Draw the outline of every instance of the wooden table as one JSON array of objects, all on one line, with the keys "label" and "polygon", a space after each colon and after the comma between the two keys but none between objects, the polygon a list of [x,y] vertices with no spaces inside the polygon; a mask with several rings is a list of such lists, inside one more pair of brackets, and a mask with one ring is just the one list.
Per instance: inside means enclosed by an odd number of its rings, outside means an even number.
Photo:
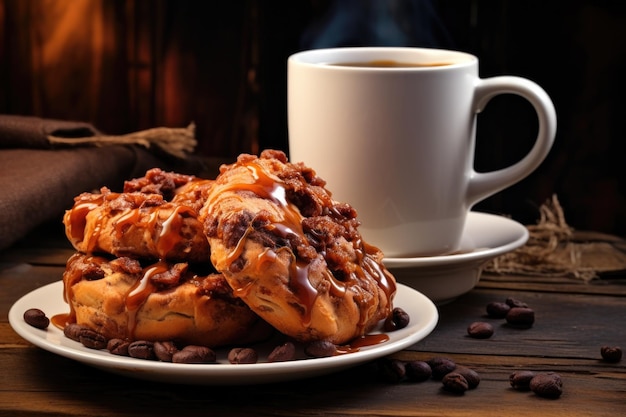
[{"label": "wooden table", "polygon": [[[10,306],[21,296],[45,284],[60,280],[66,259],[73,253],[57,225],[39,232],[19,245],[0,254],[0,415],[15,416],[101,416],[208,415],[231,416],[435,416],[617,416],[626,414],[626,358],[614,365],[600,360],[601,345],[619,345],[626,349],[626,281],[621,274],[587,283],[568,278],[550,279],[536,277],[484,276],[477,288],[453,302],[440,307],[440,321],[435,331],[427,338],[396,355],[404,359],[427,359],[437,356],[445,356],[478,372],[481,377],[480,386],[462,395],[452,394],[441,389],[441,383],[433,380],[420,383],[391,383],[381,378],[374,363],[370,363],[327,376],[291,382],[256,386],[184,386],[144,381],[113,375],[56,355],[35,347],[18,336],[9,325],[7,315]],[[496,333],[491,339],[480,340],[467,337],[466,328],[472,321],[484,319],[486,304],[491,301],[501,301],[510,296],[526,301],[536,311],[536,322],[532,328],[523,330],[506,327],[495,319]],[[540,398],[532,393],[515,391],[509,386],[508,375],[517,370],[560,373],[564,382],[563,395],[555,400]]]}]

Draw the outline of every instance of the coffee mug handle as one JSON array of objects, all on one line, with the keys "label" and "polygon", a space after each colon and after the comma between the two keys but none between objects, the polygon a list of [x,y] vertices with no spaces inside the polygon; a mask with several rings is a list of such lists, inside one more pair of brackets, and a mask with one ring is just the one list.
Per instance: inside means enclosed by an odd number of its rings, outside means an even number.
[{"label": "coffee mug handle", "polygon": [[529,153],[522,159],[509,167],[485,173],[480,173],[473,171],[469,182],[467,198],[468,207],[520,181],[534,171],[542,162],[549,152],[553,144],[556,132],[556,114],[554,106],[550,98],[542,88],[530,80],[513,76],[500,76],[478,80],[475,90],[474,111],[479,114],[493,97],[500,94],[514,94],[522,97],[529,101],[535,110],[538,117],[539,127],[536,141]]}]

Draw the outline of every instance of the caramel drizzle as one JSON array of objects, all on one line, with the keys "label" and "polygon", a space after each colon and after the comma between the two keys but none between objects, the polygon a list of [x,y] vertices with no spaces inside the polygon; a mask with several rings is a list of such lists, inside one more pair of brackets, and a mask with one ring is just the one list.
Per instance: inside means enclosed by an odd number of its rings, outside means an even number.
[{"label": "caramel drizzle", "polygon": [[[128,226],[138,224],[141,217],[140,209],[132,209],[118,217],[115,223],[114,228],[116,238],[121,239],[123,236],[127,225]],[[150,223],[152,223],[156,217],[154,213],[152,213]]]},{"label": "caramel drizzle", "polygon": [[165,272],[169,269],[167,263],[160,261],[143,269],[142,277],[135,282],[125,298],[126,311],[128,315],[127,331],[130,338],[134,340],[134,335],[137,324],[137,314],[147,299],[154,291],[155,287],[151,279],[155,275]]},{"label": "caramel drizzle", "polygon": [[[197,217],[196,210],[186,205],[173,205],[168,203],[152,208],[152,211],[145,220],[141,220],[145,216],[141,207],[130,209],[118,215],[113,224],[113,229],[118,239],[122,239],[124,234],[128,228],[133,226],[147,230],[155,230],[160,219],[159,214],[171,209],[166,219],[160,223],[160,230],[151,243],[156,253],[160,259],[165,259],[170,251],[176,247],[183,239],[181,232],[184,225],[184,216]],[[90,201],[78,201],[73,208],[65,212],[64,219],[68,237],[73,245],[85,253],[91,253],[99,249],[98,244],[106,220],[111,210],[103,206],[105,199],[102,194]],[[93,229],[86,233],[87,216],[92,212],[96,212],[97,217],[92,221]],[[120,194],[112,193],[105,198],[112,199],[117,198]]]},{"label": "caramel drizzle", "polygon": [[[214,199],[208,202],[209,212],[213,211],[218,198],[225,192],[251,191],[261,198],[270,200],[282,208],[283,220],[269,225],[270,229],[285,236],[292,234],[304,235],[301,224],[303,217],[296,206],[288,202],[286,195],[286,190],[281,180],[269,173],[260,164],[249,162],[243,166],[250,171],[253,182],[249,183],[223,184],[213,189]],[[295,288],[294,293],[299,295],[301,304],[305,311],[303,320],[305,324],[310,322],[312,309],[317,297],[317,290],[313,287],[308,279],[308,264],[295,258],[295,254],[291,253],[292,261],[290,265],[290,284]],[[254,229],[250,224],[234,248],[227,256],[226,262],[231,263],[240,257],[248,237]],[[249,264],[249,268],[256,264],[257,269],[262,267],[263,263],[275,259],[278,255],[274,250],[267,248],[259,257],[258,261]],[[247,293],[251,285],[249,284],[244,287],[235,289],[236,295],[241,296]],[[278,251],[290,250],[286,248],[279,248]]]},{"label": "caramel drizzle", "polygon": [[[250,191],[261,198],[268,199],[281,207],[283,215],[281,220],[266,227],[283,238],[293,234],[305,237],[302,227],[302,222],[304,218],[297,207],[287,200],[285,183],[277,177],[266,171],[262,165],[254,160],[247,162],[237,162],[250,171],[253,181],[249,183],[225,184],[217,185],[212,191],[214,198],[207,202],[209,212],[213,212],[217,200],[226,192]],[[385,293],[390,305],[392,298],[396,291],[395,280],[370,256],[376,249],[359,241],[353,243],[361,266],[344,282],[337,280],[332,273],[327,272],[327,279],[331,284],[331,290],[334,296],[343,297],[350,286],[357,285],[359,280],[369,276],[374,278],[379,286]],[[311,320],[311,315],[318,293],[311,284],[308,277],[310,264],[298,258],[291,252],[292,261],[289,268],[290,276],[290,285],[294,287],[294,293],[298,295],[301,305],[304,309],[303,324],[308,325]],[[240,257],[249,235],[253,230],[250,224],[247,229],[235,247],[226,257],[229,264]],[[263,263],[274,259],[279,255],[273,250],[268,248],[258,257],[257,262],[248,263],[248,268],[256,264],[257,268],[262,268]],[[247,292],[251,283],[242,288],[236,289],[236,293],[240,296]],[[358,324],[362,329],[368,316],[363,314]],[[276,251],[290,250],[284,246]],[[356,290],[357,297],[362,293]],[[367,302],[361,298],[360,302]]]},{"label": "caramel drizzle", "polygon": [[[182,205],[180,206],[175,206],[167,218],[160,223],[160,231],[154,238],[152,243],[154,250],[160,259],[166,259],[169,252],[173,250],[183,239],[181,232],[184,222],[185,213],[192,217],[197,217],[196,211],[187,206]],[[114,229],[118,239],[121,239],[128,226],[133,226],[148,230],[156,230],[159,219],[159,214],[172,207],[168,204],[156,208],[150,213],[145,221],[141,221],[142,215],[140,208],[132,209],[118,217],[114,224]]]},{"label": "caramel drizzle", "polygon": [[[64,300],[70,307],[69,313],[63,313],[55,315],[51,318],[51,322],[58,328],[63,329],[68,324],[76,322],[76,313],[73,304],[69,301],[73,299],[73,289],[75,284],[83,279],[83,276],[80,268],[69,268],[72,263],[76,262],[81,255],[79,254],[74,254],[67,262],[68,267],[64,273],[64,289],[63,296]],[[101,264],[107,261],[103,258],[90,255],[80,262],[89,263],[94,263]]]},{"label": "caramel drizzle", "polygon": [[[184,225],[184,216],[197,217],[196,211],[187,205],[177,205],[161,223],[161,228],[153,243],[156,253],[159,257],[159,261],[143,269],[141,278],[136,281],[130,289],[125,299],[126,310],[128,314],[128,335],[132,340],[137,323],[137,313],[154,289],[151,279],[154,275],[167,271],[169,267],[164,260],[169,252],[176,247],[183,238],[181,231]],[[90,201],[78,201],[73,208],[67,211],[64,216],[68,236],[73,244],[87,254],[93,253],[96,248],[109,209],[101,209],[105,199],[113,199],[118,197],[119,193],[111,193],[106,196],[102,195],[92,195]],[[128,228],[134,226],[154,231],[159,220],[159,213],[171,208],[171,203],[166,205],[154,207],[152,212],[148,215],[146,220],[142,221],[143,214],[141,208],[130,209],[119,216],[112,226],[117,238],[121,239]],[[69,301],[73,298],[72,289],[75,284],[83,278],[81,272],[75,272],[66,282],[64,290],[64,299],[70,306],[70,312],[66,314],[59,314],[52,319],[54,325],[61,328],[68,324],[76,321],[76,312]],[[86,234],[87,215],[93,211],[101,208],[93,224],[93,230]],[[103,264],[107,259],[94,256],[89,256],[83,262]]]},{"label": "caramel drizzle", "polygon": [[[137,324],[137,314],[148,298],[154,291],[155,287],[152,281],[153,276],[167,271],[169,268],[168,264],[162,261],[159,261],[142,269],[142,274],[140,278],[136,280],[130,288],[125,298],[125,309],[128,314],[127,331],[127,337],[131,340],[135,339],[134,335]],[[62,329],[68,324],[76,322],[76,313],[72,303],[68,301],[73,300],[73,293],[74,285],[83,279],[80,267],[72,270],[72,274],[69,279],[65,279],[63,299],[70,305],[70,312],[54,315],[51,320],[56,327]],[[108,261],[104,258],[90,255],[85,257],[81,262],[88,264],[95,264],[102,265]],[[68,264],[72,263],[80,255],[74,255],[68,262]]]},{"label": "caramel drizzle", "polygon": [[[87,222],[86,218],[89,213],[99,207],[102,201],[102,197],[98,200],[94,201],[80,202],[76,203],[72,209],[67,211],[64,216],[64,222],[67,228],[67,235],[71,242],[75,247],[79,247],[85,240],[85,231]],[[101,221],[98,219],[96,229],[99,229]],[[87,248],[93,244],[89,241],[88,241],[85,248]]]}]

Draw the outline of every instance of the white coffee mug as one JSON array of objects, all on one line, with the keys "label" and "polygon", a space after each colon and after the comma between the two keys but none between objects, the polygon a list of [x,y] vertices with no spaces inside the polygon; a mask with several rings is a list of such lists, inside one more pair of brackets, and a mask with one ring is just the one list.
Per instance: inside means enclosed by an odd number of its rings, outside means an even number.
[{"label": "white coffee mug", "polygon": [[[447,254],[458,248],[467,214],[474,204],[521,180],[537,168],[546,157],[553,143],[556,130],[556,117],[553,104],[544,90],[532,81],[520,77],[502,76],[484,79],[478,78],[478,57],[462,52],[421,48],[358,47],[310,50],[293,54],[288,60],[288,119],[290,160],[307,164],[322,177],[336,200],[349,203],[356,209],[361,222],[360,231],[367,242],[382,249],[386,257],[408,257]],[[496,94],[518,94],[531,103],[538,117],[539,127],[536,142],[528,154],[518,162],[506,168],[486,173],[474,171],[476,116]]]}]

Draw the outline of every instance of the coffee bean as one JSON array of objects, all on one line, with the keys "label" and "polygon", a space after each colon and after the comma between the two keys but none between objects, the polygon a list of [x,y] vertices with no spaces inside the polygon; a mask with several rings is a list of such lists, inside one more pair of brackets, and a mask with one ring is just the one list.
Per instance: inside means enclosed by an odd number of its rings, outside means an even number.
[{"label": "coffee bean", "polygon": [[437,380],[441,380],[445,375],[455,370],[456,366],[455,362],[447,358],[441,357],[436,357],[426,361],[431,368],[432,372],[432,378]]},{"label": "coffee bean", "polygon": [[198,364],[215,363],[216,359],[216,355],[214,351],[209,348],[204,346],[188,345],[179,351],[173,354],[172,358],[172,362],[177,363],[194,364]]},{"label": "coffee bean", "polygon": [[558,398],[562,393],[563,384],[560,375],[553,373],[543,373],[537,375],[531,379],[529,386],[530,388],[536,395],[547,398]]},{"label": "coffee bean", "polygon": [[468,335],[473,338],[482,339],[490,338],[494,334],[494,330],[493,326],[489,323],[485,322],[473,322],[468,326],[467,331]]},{"label": "coffee bean", "polygon": [[622,358],[622,351],[620,347],[616,346],[603,346],[601,349],[601,355],[603,359],[607,362],[615,363],[619,362]]},{"label": "coffee bean", "polygon": [[153,342],[140,340],[138,341],[134,341],[128,346],[128,350],[129,356],[139,359],[154,360],[155,358],[153,347]]},{"label": "coffee bean", "polygon": [[107,346],[107,350],[112,354],[120,356],[129,356],[128,349],[130,342],[119,338],[115,338],[108,341]]},{"label": "coffee bean", "polygon": [[295,346],[292,342],[287,342],[283,344],[276,347],[272,351],[268,356],[268,362],[277,362],[290,361],[295,359]]},{"label": "coffee bean", "polygon": [[172,362],[173,355],[179,350],[173,342],[169,341],[163,342],[154,342],[153,347],[153,352],[157,359],[163,362]]},{"label": "coffee bean", "polygon": [[535,373],[531,371],[516,371],[509,376],[509,380],[510,384],[513,389],[522,391],[526,391],[530,390],[530,381],[535,377]]},{"label": "coffee bean", "polygon": [[445,389],[451,392],[458,393],[463,393],[468,390],[469,386],[467,381],[464,376],[456,372],[452,372],[445,375],[442,380],[443,385],[444,389]]},{"label": "coffee bean", "polygon": [[229,351],[228,359],[231,364],[252,364],[258,362],[258,356],[257,352],[253,349],[249,348],[234,348]]},{"label": "coffee bean", "polygon": [[530,308],[526,307],[514,307],[506,314],[506,320],[509,324],[517,327],[521,327],[525,328],[530,327],[533,325],[535,318],[534,310]]},{"label": "coffee bean", "polygon": [[65,326],[63,330],[65,336],[70,339],[79,342],[81,341],[79,339],[81,331],[87,327],[74,323],[70,323]]},{"label": "coffee bean", "polygon": [[463,366],[457,366],[453,372],[460,374],[464,377],[468,384],[468,389],[474,389],[479,385],[480,381],[480,377],[478,373],[474,370],[470,368]]},{"label": "coffee bean", "polygon": [[332,343],[326,340],[319,340],[310,343],[306,346],[304,351],[306,355],[312,357],[317,358],[333,356],[337,351],[336,346]]},{"label": "coffee bean", "polygon": [[32,308],[25,311],[23,315],[24,320],[29,325],[42,330],[47,328],[50,322],[49,318],[45,314],[42,310],[36,308]]},{"label": "coffee bean", "polygon": [[78,338],[80,343],[84,345],[85,347],[98,350],[107,348],[108,341],[105,336],[91,329],[87,328],[82,328],[79,333]]},{"label": "coffee bean", "polygon": [[416,360],[406,362],[405,367],[407,379],[414,382],[421,382],[429,379],[432,375],[432,370],[430,366],[424,361],[420,361]]},{"label": "coffee bean", "polygon": [[509,305],[503,302],[490,302],[486,307],[487,315],[492,318],[505,318],[507,313],[511,308]]},{"label": "coffee bean", "polygon": [[508,297],[504,302],[512,308],[518,307],[527,308],[528,306],[526,303],[520,300],[516,299],[512,297]]},{"label": "coffee bean", "polygon": [[392,331],[404,328],[409,324],[410,320],[410,316],[402,308],[396,307],[385,321],[383,327],[385,331]]},{"label": "coffee bean", "polygon": [[405,362],[400,360],[394,359],[384,359],[379,363],[379,367],[381,374],[386,381],[393,383],[400,383],[405,379],[406,375],[406,366]]}]

